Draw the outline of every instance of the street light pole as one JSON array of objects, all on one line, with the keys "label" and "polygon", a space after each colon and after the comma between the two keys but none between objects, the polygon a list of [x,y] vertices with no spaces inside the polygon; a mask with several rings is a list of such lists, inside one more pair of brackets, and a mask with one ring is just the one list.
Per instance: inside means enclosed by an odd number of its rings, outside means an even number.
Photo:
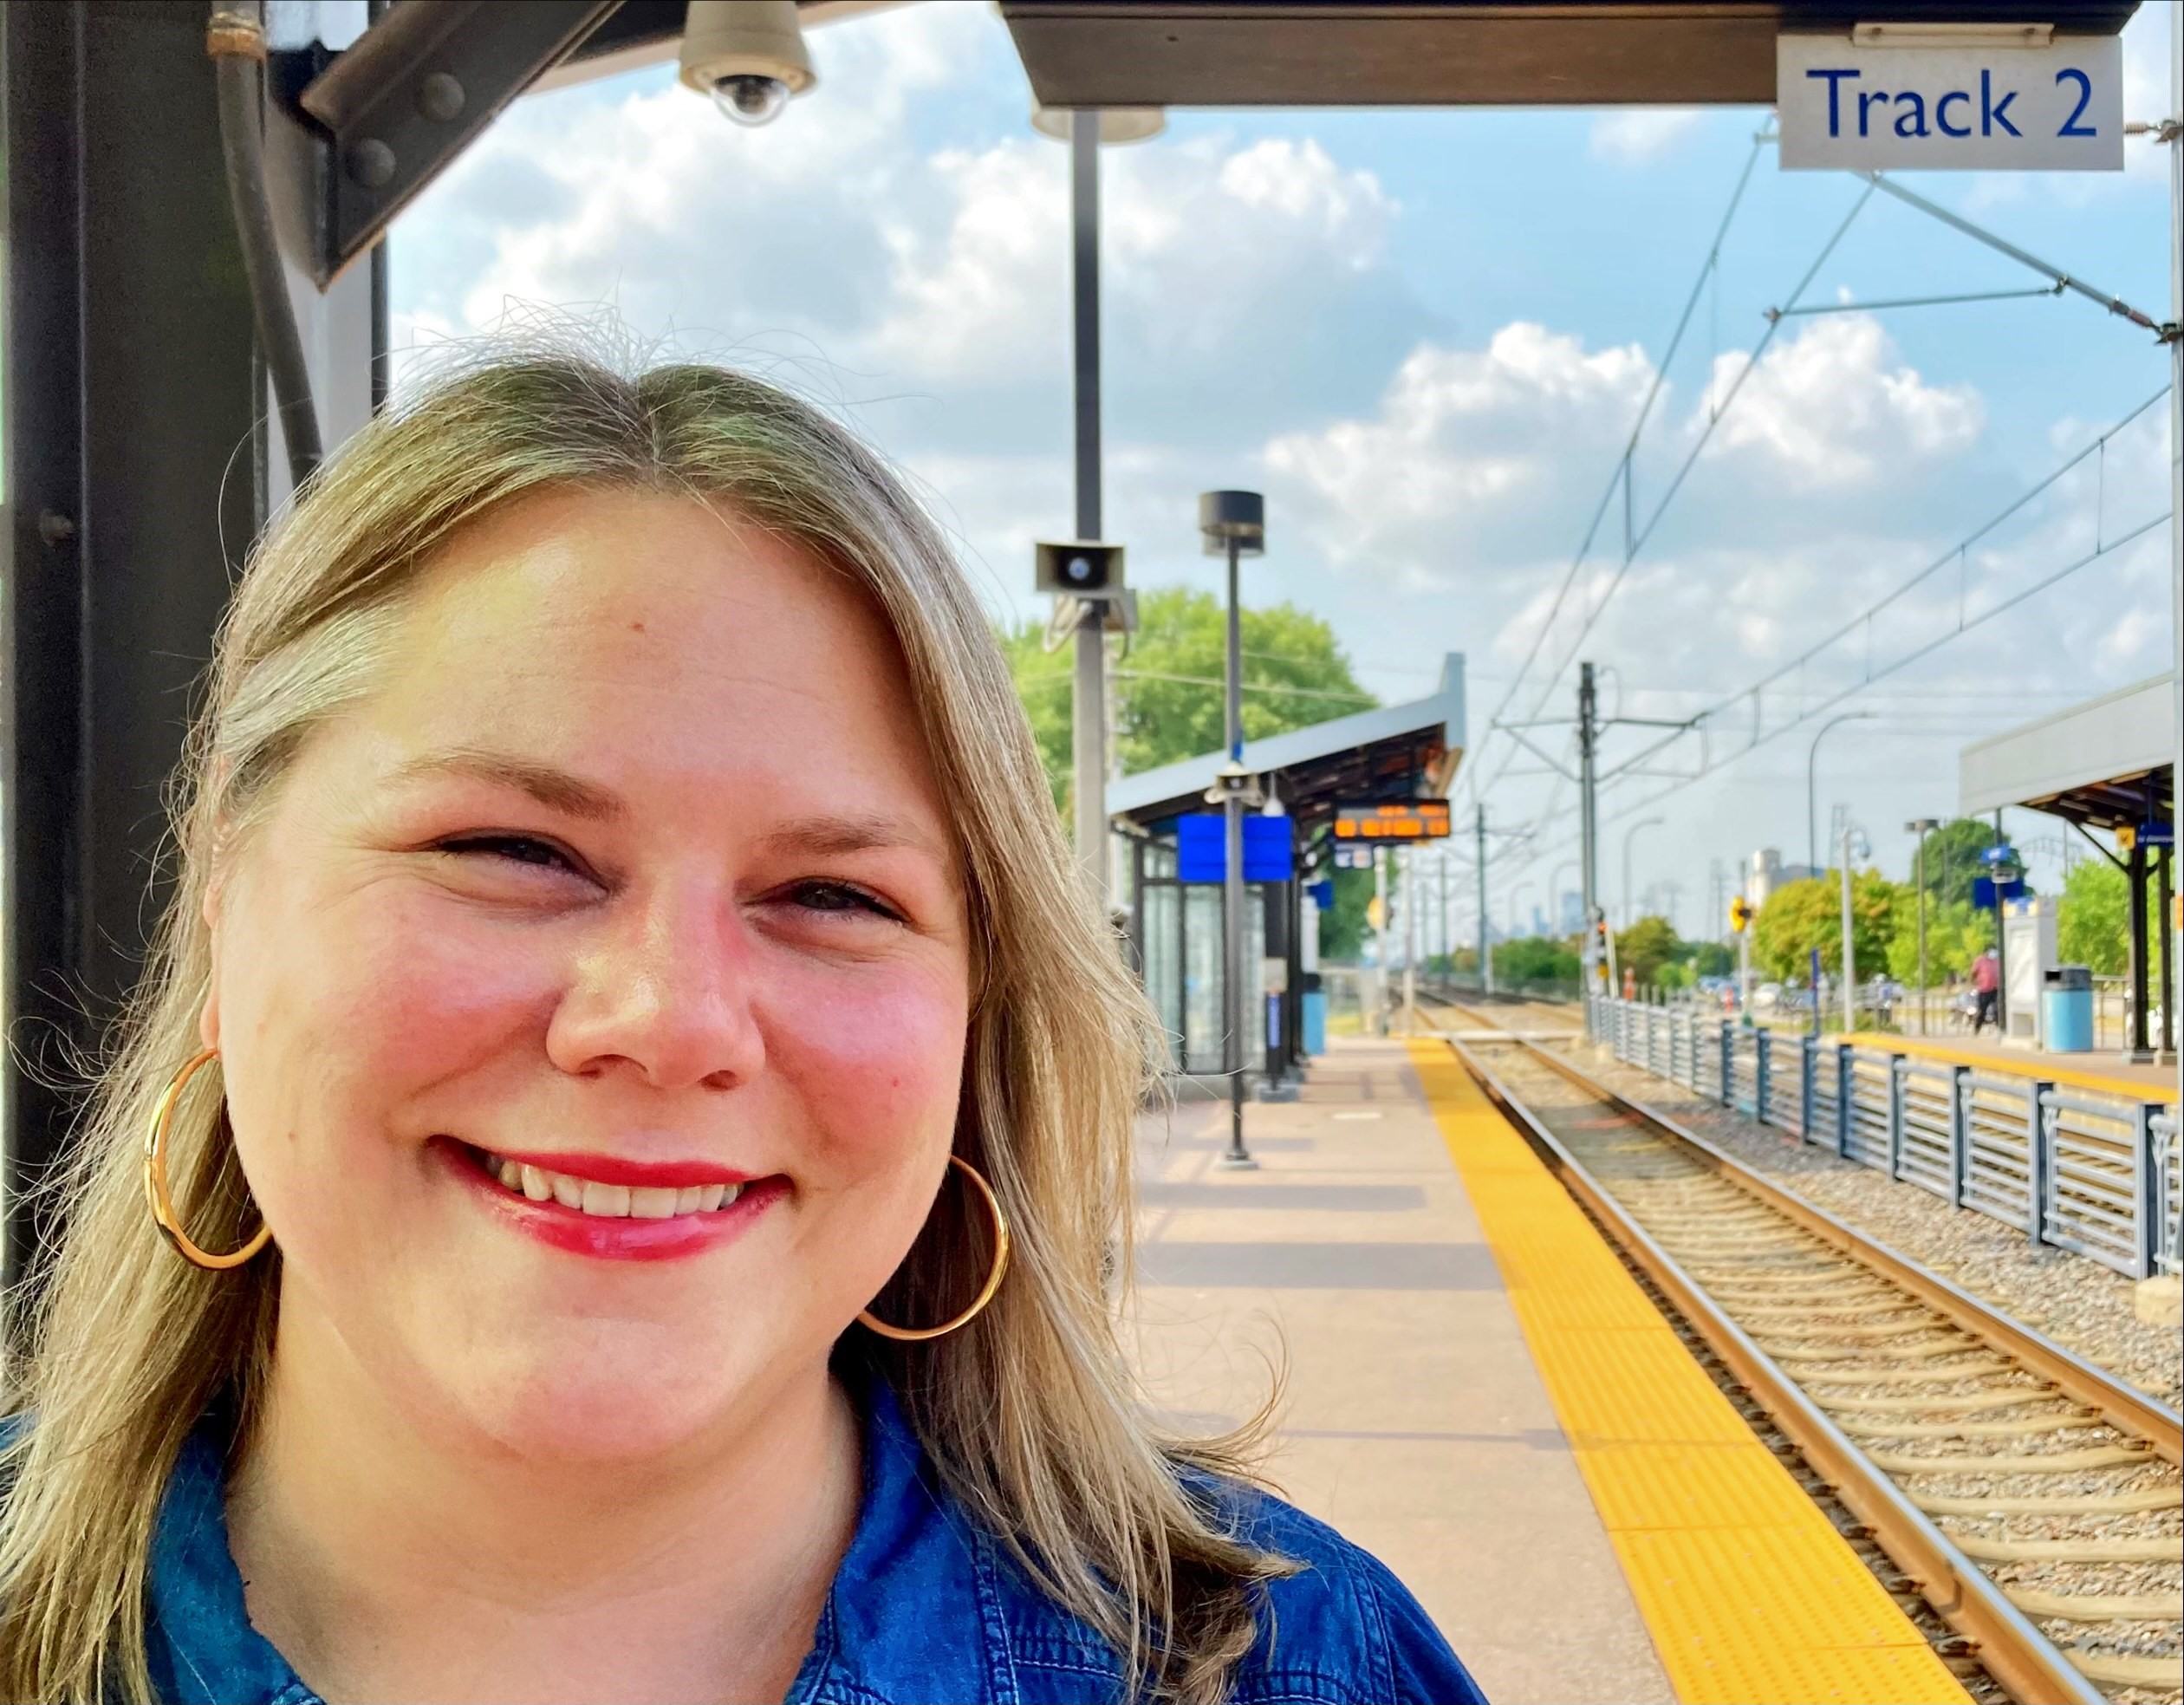
[{"label": "street light pole", "polygon": [[1264,501],[1259,493],[1227,490],[1201,494],[1199,521],[1208,553],[1226,555],[1225,745],[1228,756],[1214,790],[1224,809],[1225,839],[1224,901],[1224,1066],[1230,1081],[1231,1145],[1220,1163],[1230,1169],[1255,1168],[1243,1139],[1245,927],[1244,811],[1247,796],[1257,797],[1244,765],[1241,722],[1239,558],[1243,554],[1260,555],[1264,549]]},{"label": "street light pole", "polygon": [[1808,773],[1808,870],[1816,877],[1823,871],[1817,862],[1817,754],[1822,740],[1829,731],[1848,721],[1857,719],[1874,719],[1875,713],[1855,711],[1840,714],[1822,726],[1814,737],[1809,754]]}]

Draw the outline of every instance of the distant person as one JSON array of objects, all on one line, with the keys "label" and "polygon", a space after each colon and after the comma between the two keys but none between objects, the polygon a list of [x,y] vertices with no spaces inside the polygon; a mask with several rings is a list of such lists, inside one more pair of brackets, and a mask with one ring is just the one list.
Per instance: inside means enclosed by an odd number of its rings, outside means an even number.
[{"label": "distant person", "polygon": [[1972,1032],[1976,1038],[1989,1022],[1994,1023],[1999,1031],[1999,1002],[2000,981],[2000,965],[1998,951],[1990,945],[1975,960],[1972,968],[1972,986],[1977,999]]},{"label": "distant person", "polygon": [[1102,1272],[1112,1228],[1131,1224],[1134,1122],[1158,1029],[1060,833],[1030,731],[977,591],[898,475],[827,413],[751,376],[695,364],[625,374],[577,356],[510,352],[406,397],[354,433],[257,542],[234,595],[177,801],[178,878],[152,968],[79,1132],[67,1229],[0,1423],[0,1699],[73,1705],[433,1699],[1290,1702],[1477,1702],[1478,1689],[1414,1598],[1378,1560],[1252,1483],[1251,1427],[1204,1436],[1147,1407]]}]

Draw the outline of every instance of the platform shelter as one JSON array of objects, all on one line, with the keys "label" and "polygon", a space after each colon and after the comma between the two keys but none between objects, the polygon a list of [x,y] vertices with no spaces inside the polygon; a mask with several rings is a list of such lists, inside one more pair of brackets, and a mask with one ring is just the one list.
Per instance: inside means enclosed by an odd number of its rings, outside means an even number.
[{"label": "platform shelter", "polygon": [[[2173,676],[2166,674],[2084,702],[1966,747],[1960,757],[1960,809],[1966,816],[1980,816],[2008,807],[2027,808],[2064,818],[2099,853],[2126,872],[2130,899],[2129,1025],[2128,1051],[2135,1062],[2174,1057],[2174,789],[2172,740]],[[2149,908],[2157,919],[2158,981],[2152,976],[2146,950]],[[2158,891],[2157,905],[2148,908],[2148,886]],[[2149,1022],[2158,1008],[2158,1032]]]},{"label": "platform shelter", "polygon": [[[1304,995],[1316,974],[1317,909],[1335,867],[1337,814],[1344,808],[1444,801],[1466,747],[1464,658],[1447,654],[1435,692],[1425,698],[1355,713],[1245,745],[1242,764],[1259,783],[1263,813],[1287,819],[1288,875],[1254,882],[1248,857],[1244,964],[1251,980],[1242,1010],[1265,1018],[1246,1038],[1246,1070],[1279,1078],[1303,1066]],[[1111,826],[1128,842],[1126,878],[1119,886],[1118,904],[1126,908],[1134,957],[1169,1035],[1173,1065],[1185,1075],[1219,1072],[1223,1057],[1224,896],[1220,882],[1192,867],[1186,819],[1219,810],[1206,797],[1228,760],[1217,751],[1110,783],[1107,793]]]}]

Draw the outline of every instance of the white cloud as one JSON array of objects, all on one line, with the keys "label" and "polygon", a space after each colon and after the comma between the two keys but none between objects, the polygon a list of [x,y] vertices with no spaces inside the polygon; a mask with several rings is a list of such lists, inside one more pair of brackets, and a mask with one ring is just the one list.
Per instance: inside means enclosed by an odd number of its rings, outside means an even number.
[{"label": "white cloud", "polygon": [[[1898,458],[1927,462],[1966,449],[1979,434],[1985,414],[1977,392],[1968,385],[1930,387],[1914,368],[1890,365],[1894,351],[1879,320],[1860,313],[1820,318],[1788,342],[1778,340],[1760,361],[1717,431],[1725,452],[1758,449],[1775,476],[1804,491],[1846,490],[1869,484]],[[1746,361],[1734,354],[1716,361],[1714,394],[1723,396]]]},{"label": "white cloud", "polygon": [[[1582,518],[1593,511],[1655,376],[1650,358],[1636,345],[1589,351],[1577,337],[1516,322],[1473,350],[1422,344],[1398,368],[1374,414],[1272,439],[1265,464],[1331,561],[1379,576],[1409,569],[1430,582],[1476,584],[1480,572],[1537,573],[1544,550],[1574,548]],[[1678,501],[1706,515],[1705,537],[1735,538],[1743,530],[1770,549],[1812,519],[1810,502],[1826,504],[1830,531],[1863,531],[1855,499],[1872,502],[1883,530],[1898,500],[1977,441],[1984,413],[1969,386],[1933,386],[1899,360],[1877,321],[1849,314],[1813,322],[1770,348],[1719,426],[1706,453],[1713,475]],[[1706,424],[1705,399],[1686,408],[1667,387],[1648,433],[1654,447],[1641,465],[1635,518],[1641,523]],[[1739,356],[1715,373],[1717,398],[1736,374]]]},{"label": "white cloud", "polygon": [[1589,144],[1589,153],[1596,159],[1635,165],[1653,161],[1667,154],[1697,128],[1703,115],[1697,108],[1645,107],[1619,110],[1602,115],[1593,122]]}]

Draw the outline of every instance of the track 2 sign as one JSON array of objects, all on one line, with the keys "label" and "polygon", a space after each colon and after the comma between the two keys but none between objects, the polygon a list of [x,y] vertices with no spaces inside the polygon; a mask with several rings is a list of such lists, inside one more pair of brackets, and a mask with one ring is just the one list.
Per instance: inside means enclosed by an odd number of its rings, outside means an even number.
[{"label": "track 2 sign", "polygon": [[2116,36],[2056,36],[2043,45],[1896,46],[1875,44],[1834,35],[1784,35],[1778,38],[1778,89],[1781,163],[1785,169],[1912,170],[1965,169],[2122,170],[2123,165],[2121,48]]}]

